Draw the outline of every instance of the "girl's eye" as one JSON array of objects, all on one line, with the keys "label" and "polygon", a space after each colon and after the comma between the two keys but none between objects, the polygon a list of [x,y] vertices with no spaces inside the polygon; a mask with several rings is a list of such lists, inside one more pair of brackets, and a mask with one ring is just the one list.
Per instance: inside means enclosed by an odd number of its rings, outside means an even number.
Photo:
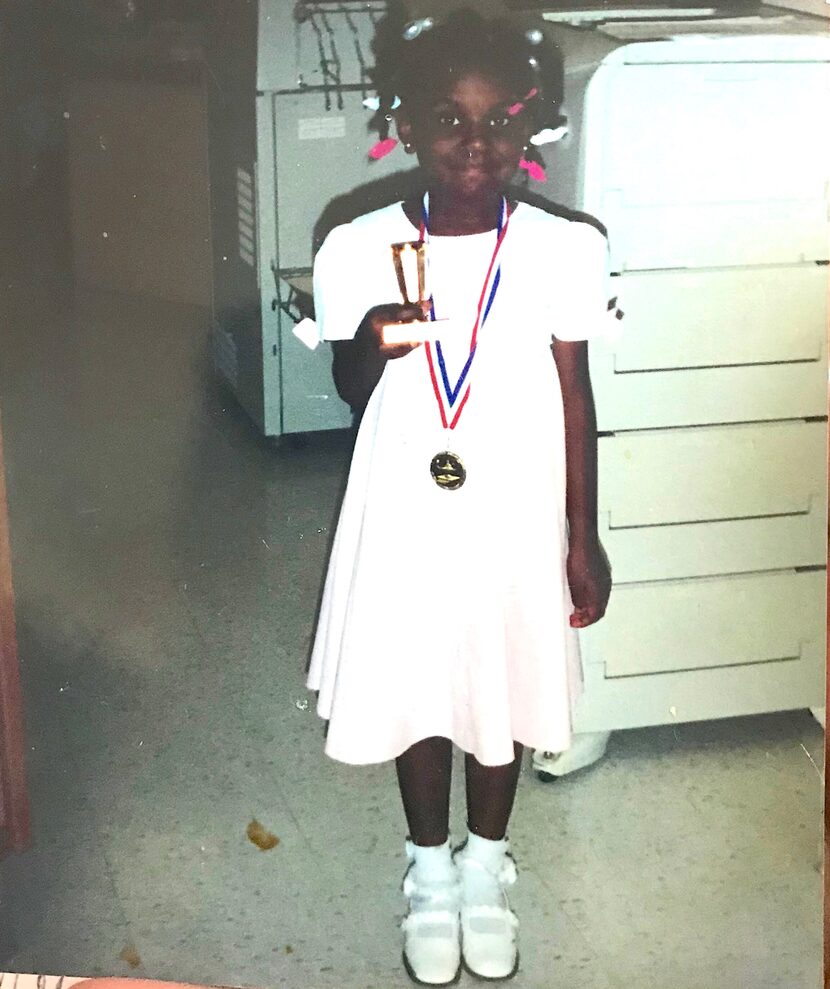
[{"label": "girl's eye", "polygon": [[493,118],[489,122],[491,127],[495,129],[500,129],[509,126],[512,122],[512,118],[508,115],[504,114]]},{"label": "girl's eye", "polygon": [[457,115],[450,113],[446,113],[438,115],[438,123],[443,127],[451,128],[459,126],[461,122]]}]

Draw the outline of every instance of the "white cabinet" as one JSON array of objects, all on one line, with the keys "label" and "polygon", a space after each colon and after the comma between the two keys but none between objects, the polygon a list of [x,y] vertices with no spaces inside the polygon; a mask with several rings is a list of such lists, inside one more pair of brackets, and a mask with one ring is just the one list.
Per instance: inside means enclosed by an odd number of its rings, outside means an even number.
[{"label": "white cabinet", "polygon": [[805,21],[801,33],[772,38],[755,26],[747,36],[706,35],[625,44],[594,31],[561,29],[557,40],[566,56],[566,106],[574,127],[565,143],[549,152],[550,197],[597,215],[609,228],[614,289],[625,315],[620,338],[592,345],[591,368],[599,425],[599,514],[601,537],[613,565],[614,588],[606,618],[581,634],[587,686],[576,715],[579,733],[823,705],[824,691],[827,464],[827,285],[830,130],[822,124],[830,82],[830,40]]}]

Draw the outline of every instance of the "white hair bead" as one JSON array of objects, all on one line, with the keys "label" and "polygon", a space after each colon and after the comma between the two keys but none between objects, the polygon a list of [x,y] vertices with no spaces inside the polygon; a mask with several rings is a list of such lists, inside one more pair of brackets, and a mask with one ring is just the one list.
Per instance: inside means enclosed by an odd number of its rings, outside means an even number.
[{"label": "white hair bead", "polygon": [[568,133],[568,128],[566,124],[556,128],[544,128],[530,137],[529,142],[535,146],[539,146],[557,141],[561,139]]},{"label": "white hair bead", "polygon": [[434,25],[434,19],[431,17],[426,17],[410,22],[404,27],[402,36],[404,40],[409,41],[415,40],[423,32],[431,29]]},{"label": "white hair bead", "polygon": [[[376,112],[380,110],[380,98],[377,96],[371,96],[363,99],[362,104],[366,109]],[[394,96],[390,109],[394,110],[400,106],[401,102],[399,96]]]}]

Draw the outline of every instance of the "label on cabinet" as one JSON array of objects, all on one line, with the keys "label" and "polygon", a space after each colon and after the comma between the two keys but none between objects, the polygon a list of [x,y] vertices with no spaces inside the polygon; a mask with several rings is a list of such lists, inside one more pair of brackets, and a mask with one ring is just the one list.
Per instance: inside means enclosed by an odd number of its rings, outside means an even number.
[{"label": "label on cabinet", "polygon": [[346,117],[341,115],[321,117],[307,117],[298,119],[298,140],[324,140],[344,137],[346,133]]}]

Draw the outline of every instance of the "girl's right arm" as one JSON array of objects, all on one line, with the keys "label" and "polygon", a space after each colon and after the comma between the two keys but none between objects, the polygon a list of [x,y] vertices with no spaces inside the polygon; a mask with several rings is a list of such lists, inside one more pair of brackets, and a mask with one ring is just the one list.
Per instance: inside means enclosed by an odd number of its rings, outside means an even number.
[{"label": "girl's right arm", "polygon": [[362,414],[383,373],[387,360],[401,358],[420,344],[407,344],[385,345],[382,341],[383,327],[390,323],[411,321],[425,318],[422,309],[415,305],[387,304],[374,307],[367,312],[352,340],[333,341],[333,375],[335,386],[340,396],[351,408],[355,414]]}]

